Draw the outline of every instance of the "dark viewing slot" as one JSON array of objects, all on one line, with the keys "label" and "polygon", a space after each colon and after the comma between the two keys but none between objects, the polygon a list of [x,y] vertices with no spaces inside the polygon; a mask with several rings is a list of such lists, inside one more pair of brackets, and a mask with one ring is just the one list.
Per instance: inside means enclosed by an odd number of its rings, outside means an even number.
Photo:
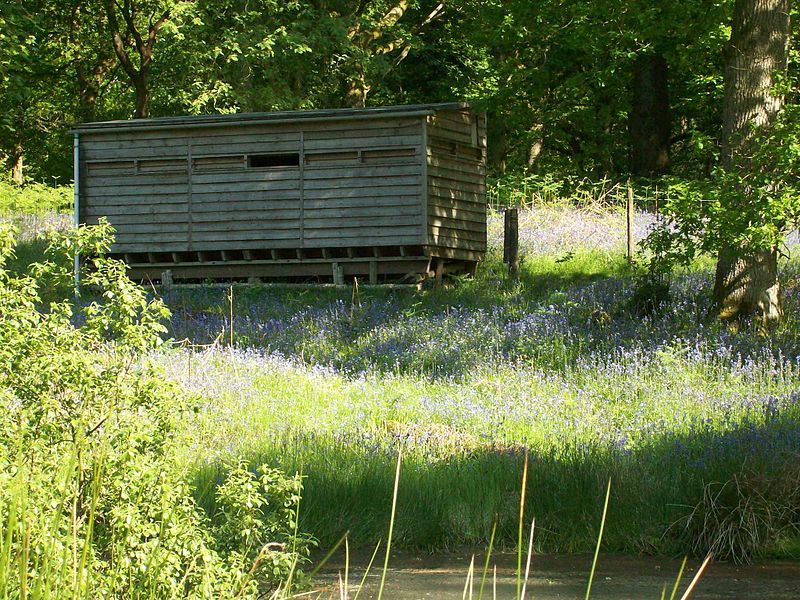
[{"label": "dark viewing slot", "polygon": [[248,155],[248,167],[253,168],[281,167],[288,166],[299,166],[299,153],[292,153],[290,154],[274,154],[252,155]]}]

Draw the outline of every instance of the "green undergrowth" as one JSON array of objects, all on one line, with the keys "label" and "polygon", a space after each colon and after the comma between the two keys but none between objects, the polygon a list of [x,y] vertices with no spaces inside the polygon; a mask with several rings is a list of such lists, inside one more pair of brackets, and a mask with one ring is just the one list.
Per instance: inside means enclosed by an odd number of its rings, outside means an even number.
[{"label": "green undergrowth", "polygon": [[55,212],[69,212],[72,207],[74,192],[72,185],[50,185],[43,183],[30,183],[20,186],[10,181],[4,176],[0,176],[0,215],[42,215]]},{"label": "green undergrowth", "polygon": [[[661,362],[632,376],[621,373],[597,378],[586,372],[568,372],[560,376],[505,371],[483,374],[462,382],[427,382],[411,377],[358,380],[259,359],[226,358],[224,350],[193,358],[192,377],[207,381],[198,391],[210,399],[205,413],[184,428],[186,461],[197,466],[196,487],[200,504],[214,512],[213,491],[222,457],[232,455],[306,474],[301,523],[329,546],[348,530],[352,545],[369,546],[385,532],[396,452],[403,448],[404,462],[395,528],[398,545],[428,551],[488,543],[494,520],[498,521],[497,542],[501,547],[514,548],[522,461],[525,448],[531,454],[526,513],[537,518],[536,550],[550,552],[590,552],[599,522],[597,502],[610,476],[614,483],[604,548],[608,551],[655,554],[704,553],[715,544],[730,543],[727,556],[740,559],[766,554],[793,556],[790,545],[797,537],[797,451],[799,411],[791,399],[797,382],[789,372],[776,379],[767,368],[747,376],[726,374],[723,365],[682,366],[680,352],[663,355]],[[773,413],[758,405],[731,407],[723,414],[711,399],[715,396],[785,398],[786,407],[777,402]],[[166,357],[168,373],[186,372],[188,355]],[[698,544],[710,517],[720,519],[716,529]],[[744,491],[738,496],[722,485],[739,481]],[[752,516],[756,528],[749,530],[737,520]]]},{"label": "green undergrowth", "polygon": [[271,590],[291,589],[299,579],[313,539],[298,530],[296,517],[303,480],[272,468],[230,459],[214,490],[215,512],[206,514],[195,501],[175,439],[180,421],[197,409],[197,400],[163,377],[147,355],[163,343],[163,321],[170,314],[160,299],[148,299],[142,289],[126,278],[124,264],[99,258],[83,277],[98,293],[95,300],[77,306],[68,301],[45,301],[40,291],[68,288],[73,274],[63,266],[76,251],[99,255],[109,247],[108,229],[97,227],[55,235],[40,262],[30,265],[28,275],[15,275],[4,268],[15,242],[12,230],[0,227],[0,512],[0,598],[259,598]]}]

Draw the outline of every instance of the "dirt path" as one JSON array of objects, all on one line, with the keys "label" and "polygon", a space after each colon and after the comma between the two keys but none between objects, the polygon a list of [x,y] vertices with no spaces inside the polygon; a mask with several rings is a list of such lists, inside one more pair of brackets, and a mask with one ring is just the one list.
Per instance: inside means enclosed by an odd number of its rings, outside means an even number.
[{"label": "dirt path", "polygon": [[[800,563],[774,561],[744,567],[714,562],[701,579],[692,597],[696,600],[750,599],[767,600],[800,600]],[[463,597],[471,556],[465,555],[412,557],[399,555],[392,557],[383,597],[388,600],[459,599]],[[668,559],[601,556],[593,585],[591,598],[595,600],[626,600],[659,599],[665,585],[669,598],[681,562]],[[534,556],[526,596],[537,600],[584,599],[592,556]],[[497,565],[496,599],[514,599],[516,590],[516,555],[497,555],[492,562]],[[339,562],[329,565],[317,578],[323,590],[322,598],[339,596],[336,582],[340,571],[344,576],[344,564]],[[359,598],[365,600],[377,597],[382,560],[380,555]],[[369,558],[357,556],[352,559],[349,580],[352,599]],[[478,599],[484,557],[476,556],[471,598]],[[687,565],[677,596],[679,598],[696,572],[700,561],[693,561]],[[488,600],[493,598],[493,576],[489,572],[482,597]]]}]

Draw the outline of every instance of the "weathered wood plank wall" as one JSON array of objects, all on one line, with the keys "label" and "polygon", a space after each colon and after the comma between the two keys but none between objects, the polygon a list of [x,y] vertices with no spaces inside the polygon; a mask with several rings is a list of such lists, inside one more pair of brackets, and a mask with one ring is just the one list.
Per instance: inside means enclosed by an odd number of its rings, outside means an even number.
[{"label": "weathered wood plank wall", "polygon": [[[389,119],[379,121],[302,124],[302,132],[290,125],[254,125],[233,133],[229,129],[101,132],[84,135],[84,221],[90,224],[105,215],[118,230],[114,252],[161,252],[264,247],[315,247],[372,244],[418,244],[422,216],[419,210],[422,168],[421,119]],[[256,166],[252,158],[282,154],[287,165]]]},{"label": "weathered wood plank wall", "polygon": [[455,110],[440,111],[428,118],[427,145],[428,203],[428,243],[436,255],[472,260],[476,256],[482,256],[486,249],[486,133],[485,116],[464,108]]}]

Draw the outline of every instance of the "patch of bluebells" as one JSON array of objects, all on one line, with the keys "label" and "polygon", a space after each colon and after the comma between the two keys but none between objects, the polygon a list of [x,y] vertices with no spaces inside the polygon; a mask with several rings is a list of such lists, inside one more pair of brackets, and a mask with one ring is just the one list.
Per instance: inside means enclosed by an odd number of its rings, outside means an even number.
[{"label": "patch of bluebells", "polygon": [[[271,374],[294,381],[338,382],[337,401],[296,416],[307,431],[316,427],[373,445],[374,439],[439,443],[445,438],[468,434],[476,444],[523,443],[545,449],[558,439],[564,448],[589,443],[626,455],[655,440],[676,439],[672,452],[678,460],[685,435],[708,435],[717,441],[711,451],[718,458],[726,447],[743,450],[750,441],[772,451],[780,447],[800,451],[800,428],[794,420],[775,428],[770,414],[798,414],[797,378],[800,371],[800,338],[792,315],[800,311],[799,271],[796,261],[785,268],[785,305],[789,322],[770,337],[760,336],[755,328],[734,333],[707,320],[712,273],[699,271],[673,277],[669,301],[647,314],[632,310],[636,282],[628,278],[611,278],[575,285],[541,302],[516,292],[488,305],[424,303],[418,297],[388,294],[362,298],[360,302],[337,298],[298,307],[287,294],[268,289],[251,302],[237,304],[233,325],[236,347],[195,354],[197,377],[186,378],[186,355],[169,372],[203,397],[239,398],[218,407],[224,421],[252,430],[246,403],[264,396],[259,377]],[[625,240],[622,216],[537,209],[520,217],[528,255],[587,249],[619,249]],[[193,301],[198,308],[175,308],[172,323],[174,337],[200,343],[227,342],[231,330],[222,290]],[[439,428],[376,431],[382,419],[436,424]],[[271,398],[269,412],[277,427],[288,423],[285,398]],[[419,394],[393,391],[393,378],[419,380]],[[643,234],[654,218],[637,214],[637,231]],[[396,403],[382,396],[400,393]],[[690,462],[697,465],[702,457],[693,455]]]},{"label": "patch of bluebells", "polygon": [[[619,211],[601,211],[584,208],[562,207],[543,207],[519,211],[519,231],[520,253],[526,256],[549,255],[561,256],[579,249],[587,249],[613,251],[624,248],[626,243],[626,215]],[[504,217],[502,213],[493,211],[489,213],[487,233],[489,247],[503,248],[503,225]],[[657,221],[657,217],[652,213],[637,211],[634,216],[634,225],[633,232],[635,240],[642,240]]]},{"label": "patch of bluebells", "polygon": [[[771,355],[780,363],[796,363],[800,354],[800,339],[789,326],[770,337],[762,337],[756,331],[733,333],[706,321],[711,274],[692,273],[674,278],[670,302],[651,314],[636,314],[630,309],[635,283],[627,279],[607,279],[571,288],[562,300],[548,304],[528,304],[523,308],[511,301],[488,307],[442,306],[435,310],[410,310],[398,298],[368,299],[355,306],[341,299],[292,311],[266,303],[253,303],[243,315],[239,310],[233,321],[235,344],[298,359],[305,363],[325,365],[354,376],[371,372],[416,374],[436,379],[463,377],[478,368],[498,368],[508,364],[529,364],[542,369],[574,369],[627,370],[651,363],[660,352],[680,348],[685,361],[732,365],[743,370]],[[217,312],[176,310],[171,325],[176,339],[188,338],[197,343],[210,343],[217,339],[227,341],[230,329],[229,318],[223,309]],[[785,300],[789,314],[797,309],[800,299],[796,288],[788,287]]]}]

